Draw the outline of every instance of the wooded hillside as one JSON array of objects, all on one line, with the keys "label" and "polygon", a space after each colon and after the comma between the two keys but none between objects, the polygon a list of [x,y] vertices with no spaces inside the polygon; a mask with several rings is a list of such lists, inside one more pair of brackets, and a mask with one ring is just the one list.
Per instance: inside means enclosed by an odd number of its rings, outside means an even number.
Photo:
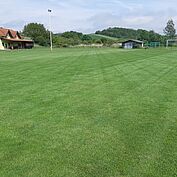
[{"label": "wooded hillside", "polygon": [[102,31],[97,31],[96,34],[104,35],[112,37],[120,38],[131,39],[136,39],[144,41],[152,42],[154,41],[158,41],[164,43],[166,38],[165,37],[165,36],[159,34],[153,31],[154,30],[149,31],[141,29],[136,30],[134,29],[121,28],[115,27],[113,28],[109,28]]}]

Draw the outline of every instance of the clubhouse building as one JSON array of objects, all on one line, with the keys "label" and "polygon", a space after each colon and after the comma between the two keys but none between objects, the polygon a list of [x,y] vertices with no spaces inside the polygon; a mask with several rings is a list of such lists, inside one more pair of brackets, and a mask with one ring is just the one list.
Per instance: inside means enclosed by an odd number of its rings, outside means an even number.
[{"label": "clubhouse building", "polygon": [[132,39],[122,42],[122,47],[125,49],[141,48],[143,48],[144,44],[143,41],[136,40]]},{"label": "clubhouse building", "polygon": [[0,27],[0,50],[4,50],[9,49],[13,50],[14,49],[30,49],[34,47],[34,42],[32,40],[26,39],[20,35],[21,34],[17,31],[15,31],[13,30]]}]

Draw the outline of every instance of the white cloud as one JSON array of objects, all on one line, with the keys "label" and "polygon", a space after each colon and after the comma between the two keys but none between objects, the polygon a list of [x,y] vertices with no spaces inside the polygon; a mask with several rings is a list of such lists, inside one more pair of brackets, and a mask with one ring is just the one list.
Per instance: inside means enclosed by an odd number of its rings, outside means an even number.
[{"label": "white cloud", "polygon": [[176,0],[172,1],[158,0],[155,1],[151,0],[147,1],[143,0],[89,0],[12,0],[8,0],[4,1],[0,1],[0,5],[1,9],[0,14],[0,26],[4,26],[13,28],[18,29],[22,29],[25,24],[31,22],[37,22],[45,24],[47,27],[48,23],[48,18],[47,9],[50,8],[53,10],[53,32],[60,32],[70,30],[78,30],[84,32],[93,32],[99,29],[107,28],[111,26],[117,26],[135,28],[139,28],[152,29],[157,31],[162,32],[167,20],[172,17],[177,23],[177,18],[176,16],[177,12],[175,8],[177,4]]},{"label": "white cloud", "polygon": [[153,22],[154,18],[150,16],[141,16],[137,17],[139,16],[135,16],[133,17],[129,17],[124,20],[126,24],[133,25],[141,25],[148,24],[152,22]]}]

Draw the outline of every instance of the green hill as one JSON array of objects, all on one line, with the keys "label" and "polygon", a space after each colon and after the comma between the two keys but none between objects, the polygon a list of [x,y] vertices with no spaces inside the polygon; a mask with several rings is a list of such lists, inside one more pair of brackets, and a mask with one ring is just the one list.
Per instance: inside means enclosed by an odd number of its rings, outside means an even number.
[{"label": "green hill", "polygon": [[162,35],[155,32],[151,30],[151,31],[144,30],[142,29],[137,29],[139,30],[125,28],[113,27],[115,28],[111,28],[105,29],[101,31],[98,31],[94,34],[100,35],[107,36],[120,39],[137,39],[139,40],[152,42],[153,41],[158,41],[164,43],[166,40],[165,36]]},{"label": "green hill", "polygon": [[108,36],[99,34],[89,34],[89,36],[93,39],[99,39],[104,38],[112,40],[116,40],[114,41],[119,40],[121,39],[114,37],[112,37]]}]

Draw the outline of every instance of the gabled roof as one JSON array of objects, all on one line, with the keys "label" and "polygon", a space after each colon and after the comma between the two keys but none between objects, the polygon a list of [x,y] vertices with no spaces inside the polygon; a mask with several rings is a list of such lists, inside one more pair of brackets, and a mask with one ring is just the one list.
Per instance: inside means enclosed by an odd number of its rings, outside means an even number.
[{"label": "gabled roof", "polygon": [[0,28],[0,36],[3,37],[7,36],[7,33],[8,35],[9,30],[4,28]]},{"label": "gabled roof", "polygon": [[122,43],[132,42],[141,43],[145,43],[143,41],[132,39],[130,39],[125,41]]},{"label": "gabled roof", "polygon": [[16,31],[9,29],[10,32],[13,38],[15,38],[17,34],[17,31]]},{"label": "gabled roof", "polygon": [[16,38],[17,34],[20,39],[21,37],[18,31],[15,31],[11,29],[2,28],[1,26],[0,31],[0,37],[5,37],[9,34],[12,38]]}]

